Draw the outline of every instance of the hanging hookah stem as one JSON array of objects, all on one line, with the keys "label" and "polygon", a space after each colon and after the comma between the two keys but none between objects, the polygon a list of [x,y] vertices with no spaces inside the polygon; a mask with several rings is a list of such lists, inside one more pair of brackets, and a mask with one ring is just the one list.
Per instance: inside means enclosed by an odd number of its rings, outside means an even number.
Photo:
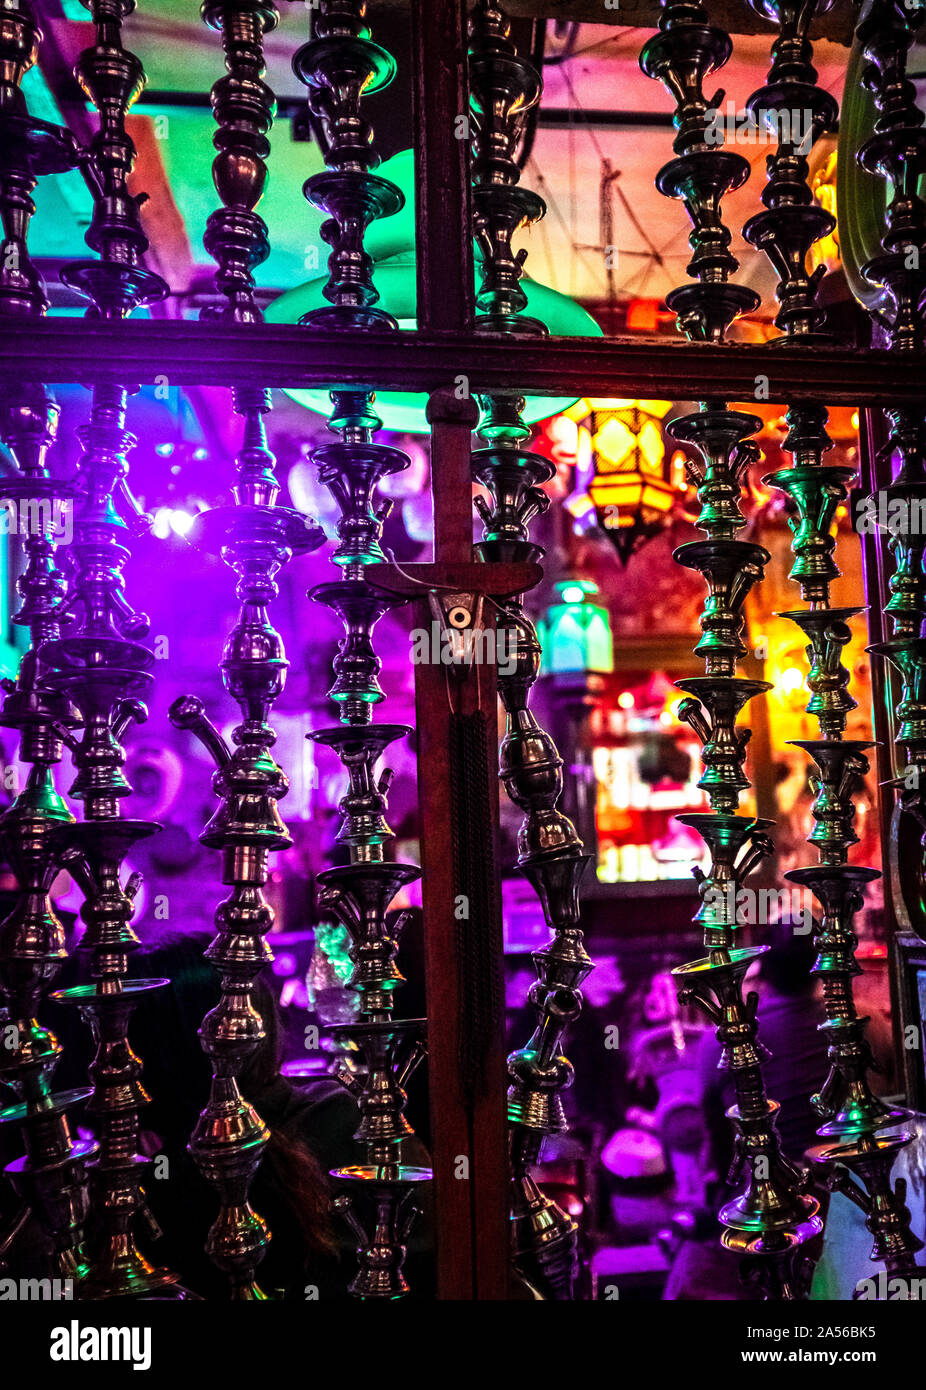
[{"label": "hanging hookah stem", "polygon": [[51,515],[66,490],[49,476],[44,456],[54,440],[57,411],[40,386],[4,412],[4,440],[20,467],[20,476],[4,480],[11,505],[38,507],[23,543],[27,563],[17,585],[22,602],[12,621],[28,627],[31,639],[16,680],[5,679],[0,725],[20,731],[19,761],[31,764],[26,781],[0,822],[0,834],[20,891],[16,905],[0,926],[0,978],[14,1045],[4,1050],[2,1078],[18,1092],[21,1102],[0,1111],[0,1123],[22,1121],[27,1155],[7,1165],[6,1172],[51,1239],[57,1275],[80,1279],[85,1271],[82,1248],[89,1198],[85,1163],[97,1153],[96,1142],[71,1138],[67,1111],[91,1095],[90,1087],[57,1093],[51,1083],[62,1051],[56,1037],[37,1021],[43,999],[67,956],[65,931],[50,899],[50,887],[67,857],[74,818],[55,786],[53,770],[63,756],[63,731],[79,726],[80,716],[64,694],[46,689],[37,676],[43,646],[59,637],[58,614],[66,584],[55,564],[55,521]]},{"label": "hanging hookah stem", "polygon": [[[313,741],[338,753],[350,781],[337,840],[348,849],[350,863],[318,874],[320,905],[346,927],[352,939],[353,987],[359,995],[359,1021],[337,1031],[361,1055],[361,1071],[343,1061],[337,1077],[356,1099],[362,1120],[354,1138],[364,1147],[367,1162],[331,1173],[342,1192],[334,1202],[357,1238],[360,1269],[349,1290],[360,1299],[393,1299],[410,1290],[403,1272],[407,1237],[416,1214],[413,1198],[416,1185],[432,1178],[430,1169],[403,1163],[402,1146],[413,1132],[404,1114],[406,1082],[423,1056],[425,1019],[395,1020],[394,991],[404,982],[396,958],[403,917],[387,922],[388,906],[399,891],[421,875],[417,867],[384,858],[384,844],[394,836],[384,818],[391,770],[376,776],[375,765],[387,746],[410,732],[406,727],[373,722],[373,708],[385,697],[377,679],[382,664],[371,642],[374,625],[398,600],[375,590],[364,577],[366,566],[385,560],[379,539],[391,505],[375,496],[380,480],[409,466],[407,455],[374,439],[381,426],[372,389],[334,389],[328,426],[337,439],[314,450],[311,458],[341,511],[333,560],[342,577],[312,589],[310,597],[337,613],[346,631],[334,663],[335,681],[328,693],[341,723],[312,734]],[[371,39],[362,0],[321,0],[314,13],[313,38],[294,55],[293,70],[308,89],[309,107],[327,131],[326,169],[308,178],[303,190],[309,202],[328,215],[320,234],[332,249],[328,259],[327,306],[308,312],[299,322],[327,333],[360,328],[372,334],[397,331],[397,321],[380,307],[364,238],[371,221],[397,213],[404,203],[398,187],[377,174],[372,129],[361,113],[361,97],[388,85],[395,73],[395,60]]]},{"label": "hanging hookah stem", "polygon": [[[811,1154],[826,1183],[845,1192],[864,1210],[874,1239],[873,1259],[885,1259],[892,1271],[915,1268],[912,1255],[922,1244],[910,1231],[902,1181],[892,1190],[889,1177],[896,1153],[913,1139],[910,1133],[879,1140],[878,1133],[906,1119],[906,1112],[884,1105],[873,1095],[866,1076],[873,1062],[866,1034],[867,1019],[858,1017],[852,982],[859,973],[854,916],[863,906],[865,886],[879,877],[877,870],[848,863],[849,849],[856,842],[854,798],[868,769],[869,742],[844,738],[848,715],[857,705],[848,690],[850,675],[841,659],[851,637],[850,620],[863,610],[831,606],[830,587],[839,572],[834,559],[836,511],[847,496],[854,468],[823,463],[833,444],[826,431],[826,407],[804,403],[789,408],[786,447],[794,464],[763,479],[790,499],[794,560],[791,576],[810,608],[782,614],[798,626],[807,640],[809,711],[818,721],[820,738],[796,743],[813,760],[814,828],[809,841],[819,849],[820,865],[791,871],[786,878],[815,895],[823,913],[816,935],[817,957],[812,971],[821,984],[830,1074],[811,1101],[824,1122],[817,1133],[824,1141]],[[767,85],[749,99],[754,118],[775,120],[780,143],[768,162],[769,175],[763,198],[767,210],[753,218],[743,231],[747,239],[765,251],[780,276],[780,342],[804,347],[833,341],[822,329],[824,316],[816,301],[824,264],[808,275],[807,259],[813,245],[834,230],[835,218],[813,203],[807,159],[821,134],[836,127],[839,106],[819,88],[808,31],[813,18],[830,5],[755,0],[754,9],[780,23]]]},{"label": "hanging hookah stem", "polygon": [[[228,746],[205,714],[203,700],[187,694],[170,706],[171,723],[194,733],[216,764],[213,784],[221,805],[199,839],[222,853],[223,881],[232,891],[215,912],[217,934],[205,953],[220,975],[221,1000],[204,1018],[199,1037],[214,1070],[209,1096],[188,1145],[202,1173],[218,1190],[219,1212],[207,1236],[206,1251],[217,1268],[228,1278],[231,1301],[259,1301],[266,1298],[255,1277],[271,1236],[266,1224],[250,1205],[248,1195],[271,1132],[240,1092],[239,1074],[266,1036],[252,997],[255,979],[273,955],[265,938],[275,918],[263,892],[270,870],[270,854],[292,845],[277,804],[289,785],[272,752],[276,736],[269,723],[273,704],[283,691],[288,665],[280,636],[270,622],[267,605],[279,596],[277,575],[291,558],[321,545],[325,534],[313,522],[278,502],[279,486],[263,420],[271,405],[269,390],[238,387],[232,393],[234,408],[244,421],[232,505],[201,513],[189,538],[198,547],[221,556],[237,576],[238,620],[226,642],[221,666],[224,686],[239,704],[242,717]],[[203,316],[235,325],[261,322],[252,272],[270,254],[266,226],[255,210],[265,186],[275,97],[263,81],[263,37],[277,22],[276,9],[268,3],[218,3],[202,6],[203,21],[222,35],[227,73],[211,89],[215,118],[213,178],[223,205],[209,216],[204,243],[217,262],[216,286],[224,301]]]},{"label": "hanging hookah stem", "polygon": [[[695,414],[673,420],[668,433],[699,451],[702,461],[689,467],[701,507],[697,523],[708,539],[684,544],[675,553],[676,562],[702,573],[709,588],[696,653],[704,659],[706,675],[677,682],[685,693],[678,713],[701,740],[704,772],[698,786],[707,794],[711,810],[677,818],[702,836],[711,856],[709,870],[695,869],[702,904],[694,920],[703,927],[706,958],[675,968],[681,1001],[699,1007],[716,1026],[722,1049],[721,1066],[730,1072],[737,1101],[727,1113],[735,1130],[735,1158],[729,1181],[743,1180],[742,1190],[720,1211],[724,1247],[742,1256],[741,1273],[769,1299],[789,1300],[806,1296],[804,1247],[821,1229],[816,1200],[805,1191],[808,1175],[783,1155],[775,1123],[778,1105],[766,1096],[762,1064],[768,1052],[758,1040],[757,995],[742,993],[747,968],[768,948],[736,945],[740,885],[771,851],[771,822],[737,814],[740,798],[750,785],[743,766],[751,729],[737,727],[737,714],[770,685],[736,675],[738,663],[746,654],[743,603],[771,557],[761,546],[736,539],[746,520],[739,506],[745,474],[760,452],[750,437],[762,426],[760,418],[728,409],[724,401],[708,400]],[[689,281],[666,296],[681,331],[692,341],[723,342],[734,319],[759,307],[756,293],[729,281],[737,266],[720,206],[724,195],[742,186],[750,173],[747,159],[722,146],[722,91],[707,101],[702,84],[727,63],[733,48],[728,34],[710,23],[702,5],[683,1],[664,5],[658,33],[643,49],[640,66],[646,75],[663,82],[676,101],[674,158],[660,170],[655,183],[665,196],[682,200],[692,223]]]},{"label": "hanging hookah stem", "polygon": [[206,311],[201,316],[238,324],[263,322],[263,315],[255,299],[254,269],[265,261],[270,250],[266,224],[255,210],[266,187],[270,142],[268,138],[276,110],[275,94],[263,80],[265,72],[263,39],[277,26],[279,15],[272,0],[205,0],[200,10],[205,25],[221,34],[225,58],[226,74],[215,82],[210,95],[216,126],[212,139],[216,152],[212,167],[213,180],[223,206],[210,213],[203,245],[217,263],[215,283],[225,302],[212,312]]},{"label": "hanging hookah stem", "polygon": [[[881,325],[890,349],[898,353],[921,352],[926,344],[926,203],[918,190],[926,165],[926,118],[918,105],[916,88],[907,71],[909,52],[926,17],[926,4],[903,5],[878,0],[860,26],[857,35],[869,64],[863,73],[863,83],[872,95],[878,112],[874,134],[859,151],[859,162],[866,171],[889,184],[882,253],[862,268],[866,280],[883,289],[887,302]],[[926,582],[924,567],[925,536],[919,520],[926,500],[926,412],[922,406],[888,409],[889,434],[880,456],[896,463],[893,481],[867,502],[875,517],[888,513],[892,518],[885,540],[896,561],[885,611],[891,622],[891,638],[868,649],[872,655],[887,659],[898,672],[901,689],[895,708],[895,787],[902,807],[920,823],[926,853]]]},{"label": "hanging hookah stem", "polygon": [[[81,1297],[172,1296],[177,1275],[149,1263],[136,1244],[137,1217],[145,1211],[141,1183],[148,1161],[138,1154],[139,1110],[150,1100],[141,1082],[141,1063],[128,1042],[128,1023],[138,999],[166,982],[128,979],[130,954],[140,944],[131,924],[140,877],[135,873],[122,885],[122,862],[135,843],[157,832],[156,824],[122,816],[121,801],[132,792],[124,771],[126,753],[121,741],[130,725],[148,716],[142,698],[151,686],[154,654],[142,641],[149,621],[126,600],[122,570],[129,555],[126,538],[148,526],[127,486],[128,454],[136,442],[125,426],[129,385],[94,386],[88,424],[78,432],[82,450],[76,482],[75,539],[70,555],[71,585],[60,615],[71,624],[63,636],[45,646],[42,655],[48,685],[68,696],[82,714],[83,738],[67,737],[77,774],[69,794],[83,803],[84,820],[73,827],[70,867],[86,898],[81,913],[87,929],[79,947],[90,956],[93,984],[73,987],[57,996],[76,1006],[90,1025],[97,1049],[89,1070],[94,1089],[88,1107],[99,1127],[100,1153],[92,1168],[92,1214],[96,1225]],[[148,243],[140,226],[137,199],[126,188],[136,152],[125,128],[126,113],[143,88],[144,76],[139,60],[122,46],[121,27],[135,0],[87,0],[97,41],[80,55],[74,74],[99,116],[99,127],[84,157],[95,205],[85,239],[98,258],[66,266],[61,278],[90,302],[87,318],[114,322],[167,295],[167,285],[141,263]]]},{"label": "hanging hookah stem", "polygon": [[[531,1171],[540,1160],[545,1137],[567,1130],[561,1094],[571,1084],[574,1070],[563,1052],[565,1035],[582,1010],[581,984],[592,968],[581,932],[578,885],[589,859],[573,824],[557,807],[563,791],[562,760],[550,735],[540,727],[529,707],[531,690],[539,675],[541,650],[536,630],[519,595],[503,601],[498,619],[499,636],[511,658],[509,674],[498,674],[498,686],[508,725],[500,749],[499,775],[511,800],[525,814],[518,835],[518,866],[537,892],[552,936],[548,945],[533,956],[538,978],[529,995],[538,1019],[530,1042],[509,1056],[509,1145],[512,1185],[511,1230],[513,1266],[520,1277],[540,1298],[570,1300],[577,1272],[577,1226],[575,1220],[541,1192]],[[533,66],[515,52],[507,17],[494,4],[479,2],[470,16],[469,57],[475,234],[481,259],[481,282],[476,298],[478,332],[536,336],[547,333],[544,324],[522,313],[528,301],[521,284],[523,253],[512,250],[512,236],[544,215],[543,199],[519,184],[520,171],[514,158],[527,116],[540,100],[543,83]],[[487,489],[491,500],[476,500],[485,531],[474,553],[482,561],[537,561],[545,552],[529,538],[530,523],[550,506],[541,486],[555,471],[547,459],[521,448],[531,433],[523,418],[524,398],[500,393],[479,397],[482,447],[473,453],[473,477]]]},{"label": "hanging hookah stem", "polygon": [[[815,203],[808,179],[810,154],[822,135],[837,128],[838,102],[819,87],[808,30],[815,17],[829,9],[833,0],[814,0],[800,5],[789,0],[750,0],[759,16],[779,22],[767,83],[750,97],[747,106],[756,131],[778,142],[775,153],[767,158],[768,177],[762,198],[766,210],[752,217],[744,228],[744,238],[767,255],[779,279],[777,295],[781,307],[775,322],[783,334],[774,344],[809,347],[832,344],[832,336],[821,328],[825,317],[817,302],[817,290],[827,268],[822,263],[810,274],[806,265],[813,246],[835,229],[835,217]],[[794,564],[790,575],[814,609],[829,607],[829,585],[839,572],[832,557],[836,539],[830,534],[838,505],[844,501],[854,474],[851,467],[824,465],[823,457],[834,446],[826,431],[827,409],[818,403],[801,403],[787,409],[788,433],[783,448],[793,456],[793,466],[765,480],[785,492],[791,504]],[[845,690],[849,676],[831,677],[824,700],[837,728],[840,716],[856,706]],[[823,666],[827,659],[825,632],[830,620],[821,615],[814,664]]]},{"label": "hanging hookah stem", "polygon": [[[0,834],[20,892],[14,907],[0,925],[0,986],[7,1022],[0,1077],[20,1099],[0,1111],[0,1123],[22,1125],[25,1155],[8,1163],[5,1170],[24,1206],[13,1226],[31,1210],[50,1241],[55,1275],[79,1279],[84,1271],[82,1246],[89,1198],[85,1165],[98,1148],[92,1140],[73,1140],[67,1112],[90,1094],[89,1088],[55,1092],[52,1081],[62,1050],[55,1036],[39,1022],[43,1001],[67,954],[64,929],[48,894],[66,853],[73,816],[56,790],[53,770],[63,757],[62,727],[74,727],[80,720],[69,701],[39,684],[37,667],[42,647],[59,636],[58,614],[66,582],[55,561],[57,537],[66,534],[68,488],[50,477],[46,456],[56,436],[58,411],[43,385],[9,383],[0,397],[0,434],[19,471],[3,483],[22,538],[25,563],[16,587],[22,604],[12,621],[28,629],[30,640],[15,680],[5,679],[0,725],[19,732],[19,762],[30,765],[27,779],[0,821]],[[6,9],[0,44],[0,210],[4,231],[4,254],[0,268],[0,315],[42,316],[49,306],[42,282],[28,255],[27,236],[34,205],[30,196],[39,176],[65,171],[78,163],[79,151],[71,132],[31,117],[19,87],[23,77],[36,60],[42,35],[29,9],[19,3]]]}]

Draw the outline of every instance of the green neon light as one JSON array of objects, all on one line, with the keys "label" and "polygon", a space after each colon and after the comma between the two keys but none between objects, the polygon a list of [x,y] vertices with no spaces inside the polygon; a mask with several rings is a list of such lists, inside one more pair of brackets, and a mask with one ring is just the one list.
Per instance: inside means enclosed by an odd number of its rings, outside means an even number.
[{"label": "green neon light", "polygon": [[581,579],[559,580],[554,586],[562,602],[566,604],[573,604],[582,603],[586,597],[599,593],[598,586],[594,581]]}]

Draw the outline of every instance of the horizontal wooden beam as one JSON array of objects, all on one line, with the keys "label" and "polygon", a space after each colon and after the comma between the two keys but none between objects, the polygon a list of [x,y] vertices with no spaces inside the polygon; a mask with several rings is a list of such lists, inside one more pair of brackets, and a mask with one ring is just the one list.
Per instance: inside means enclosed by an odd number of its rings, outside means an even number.
[{"label": "horizontal wooden beam", "polygon": [[879,406],[923,403],[926,357],[920,354],[907,357],[882,351],[830,348],[800,349],[741,344],[720,345],[604,338],[513,339],[497,335],[324,333],[289,325],[228,326],[189,321],[101,322],[67,319],[10,319],[0,325],[0,378],[53,383],[150,383],[172,386],[249,384],[276,387],[367,385],[377,390],[431,391],[441,387],[463,392],[517,391],[533,395],[634,397],[673,400],[712,398],[785,402],[817,399],[829,405]]},{"label": "horizontal wooden beam", "polygon": [[444,588],[450,586],[462,592],[469,591],[501,597],[507,597],[525,592],[539,584],[543,577],[543,572],[539,565],[531,563],[483,563],[472,561],[411,563],[399,568],[381,563],[366,567],[364,577],[375,587],[411,598],[418,597],[432,585]]},{"label": "horizontal wooden beam", "polygon": [[[513,17],[542,18],[627,27],[657,28],[662,7],[659,0],[574,0],[504,0],[503,9]],[[712,0],[708,6],[709,22],[735,34],[774,33],[773,27],[762,20],[745,0]],[[843,44],[850,44],[855,18],[852,0],[836,0],[832,9],[815,20],[811,28],[811,37],[826,37]],[[377,0],[377,4],[393,7],[407,7],[409,0]]]}]

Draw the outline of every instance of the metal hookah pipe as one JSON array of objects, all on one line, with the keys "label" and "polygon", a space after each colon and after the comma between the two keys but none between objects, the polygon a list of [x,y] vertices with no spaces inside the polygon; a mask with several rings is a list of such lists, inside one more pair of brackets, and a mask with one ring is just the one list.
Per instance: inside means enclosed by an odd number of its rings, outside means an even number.
[{"label": "metal hookah pipe", "polygon": [[[704,576],[708,589],[696,653],[705,660],[705,675],[677,682],[686,694],[678,712],[701,739],[704,772],[698,786],[707,793],[711,810],[678,817],[703,838],[711,856],[708,870],[695,869],[702,904],[694,920],[702,924],[706,957],[675,969],[682,1002],[694,1003],[716,1025],[722,1064],[731,1074],[737,1101],[727,1113],[735,1130],[734,1175],[743,1177],[743,1189],[720,1210],[723,1246],[744,1257],[740,1271],[756,1281],[767,1298],[792,1299],[806,1294],[806,1244],[821,1231],[817,1200],[806,1191],[809,1175],[784,1156],[774,1122],[779,1105],[767,1097],[761,1066],[767,1051],[758,1040],[757,995],[742,993],[746,971],[769,948],[737,946],[739,886],[772,850],[769,821],[738,814],[740,797],[750,784],[743,767],[751,729],[736,726],[739,713],[770,686],[735,674],[745,653],[743,604],[771,557],[762,547],[736,538],[746,521],[739,507],[744,475],[760,451],[749,437],[762,426],[759,417],[728,409],[724,400],[709,400],[695,413],[671,422],[668,433],[697,449],[703,462],[690,467],[701,507],[697,523],[707,539],[680,546],[673,558]],[[666,296],[681,329],[692,341],[722,342],[735,318],[758,307],[758,295],[729,281],[738,264],[729,249],[730,234],[721,217],[721,198],[747,181],[750,166],[743,156],[722,146],[714,124],[724,93],[707,102],[702,83],[727,63],[733,48],[728,34],[710,23],[701,4],[671,0],[662,11],[659,33],[642,49],[641,70],[663,83],[676,100],[674,158],[656,175],[659,192],[682,201],[692,223],[690,281]]]},{"label": "metal hookah pipe", "polygon": [[[565,1034],[582,1009],[581,984],[592,969],[580,925],[578,887],[589,859],[572,823],[557,807],[563,790],[562,760],[550,735],[540,727],[529,706],[531,688],[539,676],[541,647],[520,595],[502,601],[496,636],[512,657],[510,673],[498,672],[498,687],[508,724],[500,748],[499,775],[510,798],[525,815],[518,835],[518,866],[536,891],[552,936],[548,945],[533,956],[538,978],[529,995],[538,1019],[532,1039],[508,1058],[510,1143],[512,1260],[516,1272],[540,1298],[570,1300],[577,1271],[577,1227],[574,1220],[539,1189],[532,1170],[541,1158],[544,1138],[568,1129],[560,1093],[572,1083],[573,1069],[563,1050]],[[534,67],[514,50],[507,18],[496,5],[479,0],[470,17],[469,56],[474,221],[483,277],[476,298],[476,332],[537,336],[547,333],[544,324],[522,313],[528,301],[520,283],[524,253],[512,251],[512,236],[544,215],[545,206],[538,194],[520,186],[516,151],[526,118],[539,101],[543,84]],[[478,398],[482,417],[477,432],[485,444],[472,457],[474,478],[488,490],[492,501],[476,500],[485,531],[473,554],[482,562],[539,561],[544,550],[529,538],[530,523],[550,505],[540,485],[554,475],[550,461],[522,448],[531,431],[522,418],[524,398],[500,393]]]},{"label": "metal hookah pipe", "polygon": [[[385,697],[376,677],[381,667],[371,636],[378,619],[403,600],[374,589],[363,576],[367,566],[385,560],[379,539],[391,504],[375,496],[380,480],[409,466],[406,454],[374,440],[381,425],[372,388],[333,389],[328,426],[337,439],[314,450],[312,460],[339,507],[338,544],[331,558],[341,577],[313,588],[309,597],[337,613],[344,627],[329,694],[341,724],[310,735],[319,745],[335,750],[350,778],[337,840],[347,848],[351,862],[319,873],[320,903],[349,931],[352,940],[353,986],[359,996],[360,1021],[337,1030],[360,1053],[361,1070],[343,1064],[338,1077],[356,1099],[362,1118],[355,1137],[365,1148],[367,1162],[331,1173],[341,1191],[335,1202],[357,1238],[360,1269],[349,1288],[360,1299],[395,1299],[409,1292],[403,1269],[407,1237],[416,1216],[415,1187],[431,1179],[431,1169],[403,1162],[402,1145],[413,1132],[404,1114],[406,1082],[423,1057],[426,1019],[395,1019],[394,994],[403,981],[396,959],[403,918],[388,918],[389,906],[400,889],[421,876],[418,867],[386,859],[384,847],[394,836],[384,818],[391,771],[375,774],[378,761],[388,746],[411,731],[407,727],[373,722],[373,708]],[[308,200],[328,215],[320,234],[332,248],[328,261],[327,306],[307,313],[300,322],[310,330],[366,329],[374,357],[377,334],[397,331],[398,322],[378,306],[370,255],[363,249],[365,231],[373,220],[395,214],[404,205],[401,191],[374,171],[380,162],[372,146],[373,131],[361,113],[361,98],[388,85],[396,71],[394,59],[371,39],[362,0],[321,0],[314,14],[313,37],[293,58],[294,73],[307,86],[310,109],[322,123],[327,137],[326,170],[309,177],[303,190]]]},{"label": "metal hookah pipe", "polygon": [[[231,401],[244,424],[232,505],[202,512],[189,536],[193,545],[221,557],[236,575],[240,615],[226,642],[221,667],[224,686],[240,706],[241,716],[229,747],[206,716],[203,701],[190,694],[175,701],[169,713],[174,726],[193,732],[216,763],[213,785],[221,804],[199,839],[222,854],[222,879],[232,890],[215,912],[217,934],[205,953],[220,976],[221,1000],[204,1018],[199,1037],[214,1069],[209,1098],[192,1133],[189,1149],[203,1174],[217,1189],[220,1207],[206,1241],[207,1254],[228,1279],[232,1301],[264,1300],[255,1276],[271,1233],[249,1203],[248,1194],[271,1133],[239,1088],[240,1071],[266,1036],[251,996],[256,977],[273,956],[265,936],[273,926],[273,911],[262,893],[270,871],[270,855],[293,843],[277,808],[289,785],[272,752],[276,736],[269,722],[274,702],[283,691],[288,664],[279,633],[272,626],[266,606],[279,595],[277,576],[289,560],[324,543],[324,534],[314,521],[278,503],[279,485],[262,418],[272,407],[268,389],[234,388]],[[267,180],[268,133],[276,106],[272,91],[264,82],[263,37],[278,22],[275,7],[263,0],[203,3],[203,22],[222,35],[227,73],[212,86],[212,102],[217,124],[212,178],[223,205],[209,217],[204,243],[217,262],[216,284],[226,303],[205,316],[232,325],[262,322],[251,273],[270,254],[266,225],[255,210]]]},{"label": "metal hookah pipe", "polygon": [[[136,441],[124,424],[130,385],[94,386],[88,424],[78,432],[82,450],[75,482],[75,538],[70,556],[70,589],[60,615],[66,633],[42,649],[46,683],[75,704],[83,722],[82,738],[66,733],[77,775],[69,794],[83,804],[84,820],[72,827],[70,867],[84,894],[82,951],[89,955],[92,984],[73,987],[56,996],[76,1006],[91,1028],[97,1051],[89,1069],[94,1091],[87,1107],[98,1128],[100,1149],[91,1171],[93,1238],[88,1244],[89,1269],[80,1289],[82,1298],[181,1296],[175,1273],[152,1264],[137,1247],[136,1229],[144,1204],[141,1185],[148,1161],[138,1153],[139,1111],[149,1100],[141,1080],[142,1064],[129,1045],[127,1025],[138,1000],[167,982],[129,979],[129,957],[139,944],[131,924],[140,878],[134,874],[122,883],[122,863],[135,844],[157,832],[157,824],[123,816],[121,805],[132,789],[123,772],[127,753],[121,742],[130,726],[148,717],[143,698],[152,683],[153,652],[142,640],[148,632],[148,618],[134,610],[125,595],[123,572],[131,534],[148,526],[127,486],[128,456]],[[90,302],[88,318],[118,321],[169,293],[165,282],[141,264],[148,245],[139,221],[139,198],[127,192],[136,150],[125,129],[125,116],[145,84],[140,61],[122,46],[122,23],[134,8],[134,0],[85,0],[95,27],[95,43],[80,55],[74,75],[99,113],[99,126],[85,157],[94,195],[93,215],[85,239],[98,258],[66,266],[62,279]]]},{"label": "metal hookah pipe", "polygon": [[[871,743],[844,737],[848,715],[857,706],[848,689],[850,674],[842,662],[842,651],[851,638],[850,620],[863,609],[831,607],[830,588],[837,575],[832,531],[837,506],[846,499],[855,470],[823,461],[833,444],[826,431],[827,410],[822,404],[804,403],[789,408],[786,447],[794,464],[762,480],[784,492],[790,501],[794,579],[810,608],[782,614],[798,625],[807,640],[809,712],[818,719],[820,738],[797,742],[813,761],[814,829],[809,838],[819,851],[820,865],[792,870],[785,877],[813,893],[823,913],[815,925],[818,954],[812,971],[822,984],[825,1019],[820,1029],[828,1043],[829,1075],[811,1101],[823,1120],[812,1157],[826,1183],[841,1190],[864,1210],[874,1239],[873,1259],[884,1259],[891,1273],[916,1269],[914,1255],[922,1243],[912,1234],[903,1181],[892,1187],[889,1175],[898,1152],[912,1141],[913,1133],[882,1134],[907,1119],[909,1112],[883,1104],[871,1091],[866,1074],[873,1063],[864,1017],[859,1017],[853,995],[853,979],[862,971],[854,956],[858,942],[853,919],[863,905],[865,886],[879,877],[878,870],[848,863],[849,848],[856,842],[854,797],[864,782]],[[808,274],[805,264],[812,245],[835,228],[835,218],[814,203],[807,179],[809,154],[821,134],[837,125],[838,106],[817,84],[808,31],[813,18],[831,7],[830,0],[799,4],[791,0],[751,0],[757,12],[780,25],[767,85],[749,99],[754,119],[777,124],[778,147],[769,159],[764,211],[749,221],[743,234],[766,253],[780,275],[778,325],[784,335],[775,342],[806,346],[830,342],[815,295],[825,267]]]},{"label": "metal hookah pipe", "polygon": [[[62,730],[77,727],[81,718],[66,696],[45,687],[38,676],[42,649],[60,636],[59,618],[66,582],[56,562],[57,541],[71,500],[70,489],[50,476],[46,456],[56,436],[58,409],[43,386],[7,382],[0,394],[0,434],[19,471],[4,479],[4,492],[16,509],[25,561],[17,586],[21,604],[12,621],[27,628],[30,640],[15,680],[4,679],[0,725],[19,733],[19,761],[30,766],[26,780],[0,821],[1,839],[20,893],[12,911],[0,924],[0,989],[6,1014],[0,1076],[19,1098],[0,1112],[0,1123],[21,1125],[26,1154],[8,1164],[5,1170],[24,1206],[0,1241],[4,1251],[32,1212],[50,1241],[54,1273],[78,1281],[85,1271],[83,1248],[88,1201],[86,1163],[98,1150],[93,1140],[72,1139],[68,1112],[90,1095],[90,1087],[57,1092],[52,1081],[62,1050],[55,1036],[39,1022],[43,1001],[67,954],[64,929],[48,893],[67,852],[74,818],[55,788],[54,771],[63,754]],[[4,232],[4,252],[0,269],[0,316],[42,316],[49,305],[39,276],[28,255],[27,236],[34,205],[30,196],[40,176],[62,172],[76,165],[81,155],[71,132],[31,117],[19,85],[35,61],[43,34],[25,3],[5,8],[0,37],[0,209]]]}]

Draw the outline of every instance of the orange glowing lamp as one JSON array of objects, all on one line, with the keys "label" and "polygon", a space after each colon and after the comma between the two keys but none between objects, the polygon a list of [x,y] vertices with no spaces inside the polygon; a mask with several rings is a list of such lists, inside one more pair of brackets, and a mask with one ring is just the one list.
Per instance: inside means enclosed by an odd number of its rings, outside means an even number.
[{"label": "orange glowing lamp", "polygon": [[664,528],[669,517],[688,487],[676,456],[667,459],[662,423],[671,403],[662,401],[584,398],[566,413],[579,425],[579,454],[589,453],[595,467],[586,489],[599,525],[613,542],[622,564],[627,562],[636,549]]}]

